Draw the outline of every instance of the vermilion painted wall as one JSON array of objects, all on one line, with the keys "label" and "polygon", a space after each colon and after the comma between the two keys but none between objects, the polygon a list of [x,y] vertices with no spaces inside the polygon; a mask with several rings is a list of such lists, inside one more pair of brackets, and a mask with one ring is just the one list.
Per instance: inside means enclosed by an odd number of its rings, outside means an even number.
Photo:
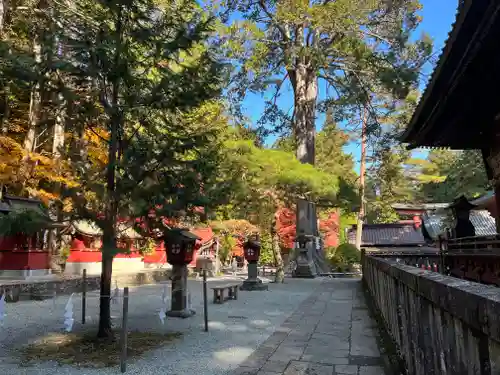
[{"label": "vermilion painted wall", "polygon": [[[99,249],[86,248],[83,242],[77,239],[72,240],[70,255],[67,262],[81,263],[86,262],[102,262],[102,255]],[[144,263],[148,264],[153,263],[167,263],[167,258],[163,240],[158,242],[155,252],[144,256]],[[194,234],[201,238],[201,239],[197,241],[197,248],[202,244],[212,240],[214,236],[212,229],[208,227],[209,228],[200,228],[192,230]],[[130,254],[117,254],[114,258],[139,258],[143,256],[138,251],[134,251],[134,247],[132,245]],[[198,254],[198,250],[195,250],[192,260],[189,265],[195,267]]]},{"label": "vermilion painted wall", "polygon": [[[16,237],[0,237],[0,251],[10,251],[15,250],[15,251],[19,250],[23,251],[27,250],[40,251],[34,246],[33,246],[31,238],[27,238],[21,235]],[[28,245],[26,249],[26,244]]]},{"label": "vermilion painted wall", "polygon": [[39,269],[49,269],[49,255],[48,251],[44,251],[33,246],[31,239],[24,236],[18,236],[14,237],[0,237],[0,270],[23,270],[30,269],[34,270]]},{"label": "vermilion painted wall", "polygon": [[0,270],[22,270],[29,269],[33,270],[40,269],[49,269],[49,255],[48,251],[24,251],[20,250],[14,251],[6,250],[8,251],[2,250],[0,252]]}]

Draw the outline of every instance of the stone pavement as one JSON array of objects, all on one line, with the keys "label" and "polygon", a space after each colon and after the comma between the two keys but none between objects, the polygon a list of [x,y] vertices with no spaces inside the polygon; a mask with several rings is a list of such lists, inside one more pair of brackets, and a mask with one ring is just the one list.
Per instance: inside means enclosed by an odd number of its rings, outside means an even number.
[{"label": "stone pavement", "polygon": [[376,324],[369,315],[365,302],[360,279],[326,279],[310,297],[306,299],[290,317],[231,374],[234,375],[384,375],[377,341],[377,329]]}]

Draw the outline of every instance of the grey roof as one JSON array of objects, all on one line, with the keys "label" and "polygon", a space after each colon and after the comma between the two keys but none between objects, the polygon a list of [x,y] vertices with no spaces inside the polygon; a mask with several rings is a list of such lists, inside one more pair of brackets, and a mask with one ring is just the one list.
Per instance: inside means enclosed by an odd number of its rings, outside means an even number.
[{"label": "grey roof", "polygon": [[[362,241],[361,246],[396,246],[403,245],[416,246],[423,245],[426,243],[420,228],[416,228],[412,225],[406,224],[369,224],[363,226]],[[356,226],[354,226],[348,233],[348,239],[349,243],[355,243]]]},{"label": "grey roof", "polygon": [[138,232],[134,230],[132,226],[129,224],[123,223],[119,223],[117,226],[117,234],[119,238],[135,239],[139,239],[143,238]]},{"label": "grey roof", "polygon": [[[437,239],[438,235],[442,234],[446,228],[451,228],[455,225],[453,219],[448,212],[433,212],[431,213],[427,212],[422,215],[423,224],[429,235],[433,239]],[[495,220],[487,210],[474,210],[470,212],[470,220],[475,228],[476,236],[481,236],[494,235],[497,233],[496,229]]]},{"label": "grey roof", "polygon": [[73,221],[72,224],[76,231],[77,231],[82,234],[90,236],[98,236],[102,235],[102,231],[94,222],[87,220],[76,220],[78,221]]},{"label": "grey roof", "polygon": [[473,204],[477,206],[481,206],[488,203],[495,198],[495,194],[494,191],[491,191],[485,194],[480,197],[470,201]]},{"label": "grey roof", "polygon": [[379,247],[365,247],[366,252],[377,253],[388,253],[393,254],[397,253],[404,254],[423,254],[421,255],[430,254],[435,254],[439,252],[439,250],[437,247],[427,246],[417,246],[419,247],[411,246],[407,247],[403,246],[398,246],[396,250],[394,247],[385,247],[381,246]]},{"label": "grey roof", "polygon": [[[93,222],[89,220],[78,220],[72,222],[73,227],[80,233],[89,236],[102,236],[102,230]],[[142,236],[134,230],[131,226],[124,223],[119,223],[117,226],[117,235],[119,238],[138,239],[142,238]]]},{"label": "grey roof", "polygon": [[2,200],[0,200],[0,212],[23,211],[27,210],[31,210],[35,211],[40,214],[45,215],[47,214],[44,209],[40,200],[35,199],[12,196],[8,195],[4,195]]},{"label": "grey roof", "polygon": [[445,208],[449,207],[450,203],[432,203],[414,204],[396,203],[391,205],[392,208],[396,210],[398,209],[403,210],[432,210]]},{"label": "grey roof", "polygon": [[10,205],[8,203],[1,201],[0,202],[0,212],[10,212],[11,210]]}]

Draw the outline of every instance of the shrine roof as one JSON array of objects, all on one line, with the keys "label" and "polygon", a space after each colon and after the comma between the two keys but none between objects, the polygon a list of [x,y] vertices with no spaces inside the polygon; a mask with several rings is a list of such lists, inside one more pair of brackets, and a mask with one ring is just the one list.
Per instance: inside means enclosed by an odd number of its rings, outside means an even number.
[{"label": "shrine roof", "polygon": [[434,210],[438,209],[447,208],[449,205],[449,203],[427,203],[417,204],[396,203],[391,205],[392,208],[396,210],[413,210],[417,211],[424,210]]},{"label": "shrine roof", "polygon": [[117,225],[117,229],[118,237],[120,238],[135,239],[139,239],[143,238],[138,232],[134,230],[131,224],[127,223],[120,223]]},{"label": "shrine roof", "polygon": [[[361,246],[398,246],[402,245],[411,246],[419,246],[427,244],[420,228],[417,228],[413,225],[394,223],[389,224],[367,224],[363,225]],[[348,232],[348,242],[353,244],[355,243],[356,225],[354,225]]]},{"label": "shrine roof", "polygon": [[[444,233],[445,228],[453,228],[454,222],[449,213],[428,212],[421,216],[423,223],[430,237],[435,240],[437,239],[439,235]],[[470,220],[474,227],[475,228],[476,236],[480,236],[493,235],[497,233],[496,229],[495,220],[486,210],[474,210],[470,212]]]},{"label": "shrine roof", "polygon": [[47,214],[43,207],[42,201],[35,199],[29,198],[19,197],[8,195],[4,195],[0,202],[0,212],[22,211],[25,210],[33,210],[40,214],[46,215]]},{"label": "shrine roof", "polygon": [[431,77],[408,126],[401,137],[401,141],[409,144],[409,148],[424,147],[443,147],[455,149],[469,149],[482,148],[484,144],[490,141],[487,135],[493,120],[500,110],[500,101],[498,97],[498,83],[500,76],[497,71],[500,54],[496,48],[500,34],[500,2],[496,0],[460,0],[455,22]]},{"label": "shrine roof", "polygon": [[[101,236],[103,231],[99,228],[97,224],[92,221],[88,220],[76,220],[71,223],[74,229],[81,234],[88,236]],[[117,226],[117,234],[119,238],[136,239],[144,238],[140,234],[136,232],[130,224],[124,223],[119,223]]]},{"label": "shrine roof", "polygon": [[72,222],[72,225],[75,230],[81,234],[89,236],[100,236],[102,235],[102,231],[94,222],[87,220],[76,220]]}]

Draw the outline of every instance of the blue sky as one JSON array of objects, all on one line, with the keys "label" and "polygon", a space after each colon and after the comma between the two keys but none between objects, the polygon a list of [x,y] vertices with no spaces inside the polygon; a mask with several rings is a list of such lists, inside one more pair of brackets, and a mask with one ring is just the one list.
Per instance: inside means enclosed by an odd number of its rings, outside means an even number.
[{"label": "blue sky", "polygon": [[[453,22],[454,23],[458,0],[421,0],[423,7],[421,13],[423,20],[416,32],[419,35],[424,32],[430,35],[434,41],[434,47],[438,57],[446,41]],[[244,102],[245,112],[246,116],[255,124],[261,116],[264,109],[265,96],[273,95],[269,93],[262,94],[252,94],[248,95]],[[282,87],[281,95],[277,102],[281,108],[286,110],[290,109],[290,114],[292,113],[293,97],[292,90],[288,82],[286,86]],[[355,160],[358,161],[360,156],[360,146],[354,142],[345,147],[345,151],[352,154]],[[317,120],[317,129],[321,127],[324,117],[320,115]],[[326,88],[320,86],[320,98]],[[275,138],[268,138],[267,143],[271,145]],[[421,83],[421,92],[425,87],[426,81]],[[430,73],[433,67],[428,67],[426,73]],[[419,155],[424,156],[423,152],[417,152],[415,156]]]}]

